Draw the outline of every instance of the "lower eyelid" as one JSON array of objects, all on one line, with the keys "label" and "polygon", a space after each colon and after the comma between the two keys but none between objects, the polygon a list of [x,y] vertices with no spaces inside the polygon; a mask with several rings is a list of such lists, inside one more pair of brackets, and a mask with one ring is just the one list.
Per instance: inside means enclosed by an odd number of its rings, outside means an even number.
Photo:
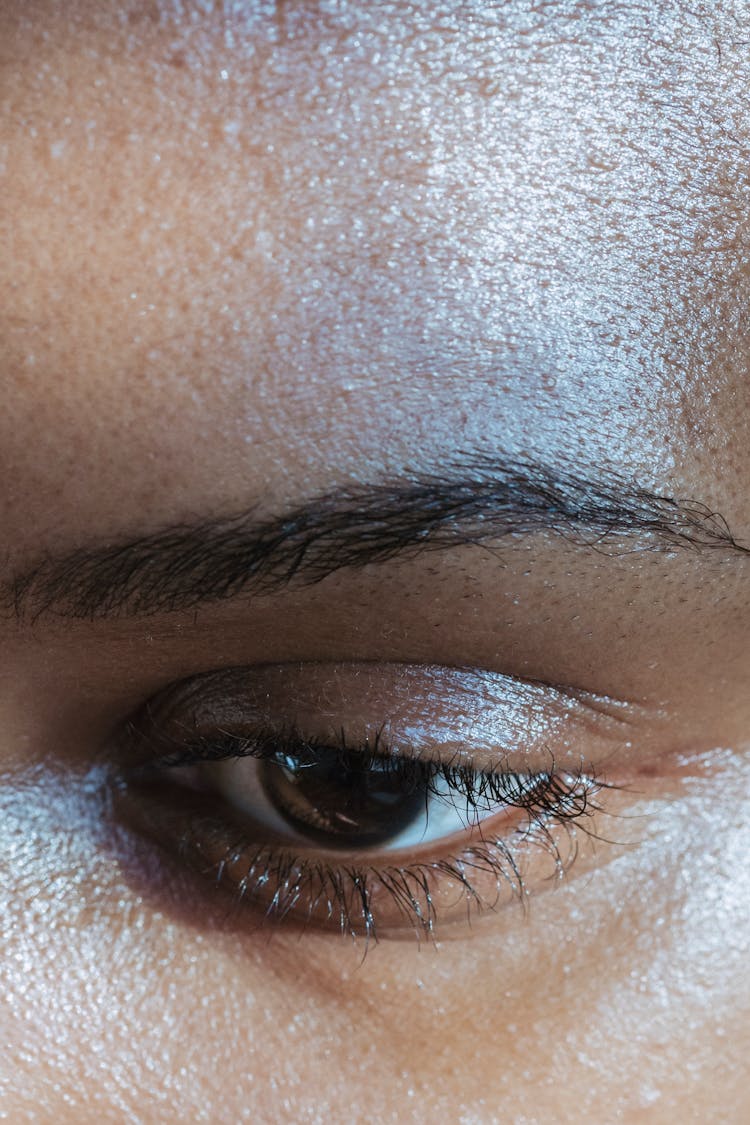
[{"label": "lower eyelid", "polygon": [[567,826],[556,836],[551,823],[535,822],[521,809],[510,810],[459,836],[424,847],[372,855],[329,853],[296,848],[287,842],[252,841],[247,839],[247,826],[227,819],[224,811],[206,807],[203,794],[182,790],[186,800],[175,806],[173,791],[167,794],[152,787],[131,792],[125,786],[118,792],[120,812],[140,834],[146,835],[201,876],[212,894],[218,886],[246,910],[248,926],[282,923],[368,938],[441,935],[455,923],[496,911],[499,906],[525,898],[534,888],[566,870],[574,853]]}]

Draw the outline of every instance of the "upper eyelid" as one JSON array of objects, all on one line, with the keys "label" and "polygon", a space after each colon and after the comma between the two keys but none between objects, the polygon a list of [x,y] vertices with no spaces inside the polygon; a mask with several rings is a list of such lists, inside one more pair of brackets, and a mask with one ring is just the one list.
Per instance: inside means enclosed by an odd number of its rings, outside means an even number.
[{"label": "upper eyelid", "polygon": [[[628,758],[649,750],[649,740],[639,736],[652,720],[650,710],[624,701],[477,670],[418,665],[293,663],[286,665],[257,665],[202,674],[167,688],[147,703],[126,725],[120,744],[122,759],[132,765],[179,753],[188,745],[234,738],[277,737],[296,725],[310,738],[337,743],[342,726],[351,740],[363,744],[363,713],[369,714],[369,740],[379,736],[397,752],[444,761],[462,758],[480,769],[497,768],[497,763],[512,760],[516,768],[547,768],[553,755],[568,768],[574,768],[582,756],[601,763],[619,748],[628,748]],[[477,703],[471,692],[478,691],[480,715],[470,721],[465,710],[446,719],[439,710],[428,715],[419,710],[424,700],[438,698],[449,711],[454,693],[467,690],[462,702]],[[329,691],[326,705],[334,720],[326,731],[315,685],[332,675],[339,695],[334,701]],[[308,724],[295,721],[296,701],[307,692]],[[394,709],[403,705],[406,696],[409,711],[401,723],[393,720]]]},{"label": "upper eyelid", "polygon": [[[631,722],[636,711],[643,711],[643,705],[637,701],[593,692],[576,685],[525,678],[476,666],[425,663],[391,662],[382,660],[346,661],[294,662],[273,667],[303,671],[314,668],[318,672],[335,669],[339,677],[351,672],[361,675],[387,667],[407,676],[427,678],[436,683],[444,677],[472,679],[472,690],[481,690],[500,695],[528,696],[544,694],[547,700],[552,699],[559,705],[574,706],[583,710],[592,710],[622,722]],[[246,669],[236,669],[238,676],[246,674]],[[262,670],[263,665],[256,665],[256,669]],[[215,674],[223,676],[223,671]]]},{"label": "upper eyelid", "polygon": [[171,710],[190,706],[195,700],[200,705],[205,696],[217,693],[231,694],[240,691],[255,695],[253,682],[271,675],[303,678],[311,672],[319,679],[329,675],[342,679],[348,674],[354,674],[363,679],[371,672],[376,673],[384,669],[437,683],[441,677],[453,679],[463,677],[471,681],[471,689],[504,698],[530,701],[543,695],[546,706],[569,709],[577,714],[589,713],[598,715],[617,724],[634,725],[655,714],[654,708],[640,701],[596,693],[575,685],[523,678],[478,667],[397,662],[381,660],[337,661],[327,660],[234,666],[197,674],[163,688],[145,704],[143,710],[151,719],[162,718]]}]

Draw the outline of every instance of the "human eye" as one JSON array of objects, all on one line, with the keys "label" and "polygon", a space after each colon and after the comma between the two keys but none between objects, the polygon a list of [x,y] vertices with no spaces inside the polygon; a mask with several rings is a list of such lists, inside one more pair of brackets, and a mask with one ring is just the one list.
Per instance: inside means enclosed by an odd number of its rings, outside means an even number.
[{"label": "human eye", "polygon": [[[200,676],[159,693],[127,722],[120,738],[125,764],[118,773],[115,794],[119,816],[197,874],[207,894],[219,889],[236,900],[249,924],[299,926],[371,940],[409,936],[431,940],[559,879],[569,871],[609,785],[599,775],[596,759],[609,751],[618,720],[557,689],[470,670],[408,666],[302,664],[229,670]],[[573,744],[585,727],[587,755]]]}]

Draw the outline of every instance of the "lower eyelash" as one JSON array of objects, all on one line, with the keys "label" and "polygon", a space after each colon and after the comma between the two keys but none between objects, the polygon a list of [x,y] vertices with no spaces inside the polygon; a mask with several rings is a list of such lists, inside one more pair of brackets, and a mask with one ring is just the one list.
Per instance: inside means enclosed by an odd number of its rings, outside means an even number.
[{"label": "lower eyelash", "polygon": [[417,940],[433,940],[441,908],[434,902],[438,892],[445,899],[448,886],[457,888],[460,896],[451,904],[453,912],[460,909],[467,919],[496,910],[503,899],[503,887],[509,890],[510,898],[524,902],[528,893],[520,861],[522,851],[540,847],[549,859],[548,876],[564,876],[576,858],[575,846],[564,856],[552,829],[563,824],[570,838],[572,824],[580,825],[597,810],[596,793],[604,786],[591,775],[537,774],[543,786],[520,787],[518,792],[537,793],[534,808],[525,807],[526,823],[516,825],[508,839],[484,838],[480,824],[473,829],[479,838],[456,855],[402,864],[335,864],[314,856],[296,855],[284,848],[241,841],[220,844],[215,835],[208,848],[203,846],[198,834],[188,827],[183,840],[186,850],[197,851],[208,864],[201,873],[230,888],[237,903],[252,903],[264,922],[281,922],[292,919],[303,928],[336,928],[341,934],[377,943],[382,928],[393,933],[393,922],[380,927],[378,900],[386,895],[398,919],[395,929],[416,935]]},{"label": "lower eyelash", "polygon": [[[118,786],[124,815],[208,881],[222,886],[238,906],[249,905],[261,923],[293,922],[302,928],[333,930],[371,943],[386,935],[414,934],[418,941],[433,940],[438,924],[456,914],[467,920],[493,911],[510,899],[525,903],[532,885],[566,875],[576,858],[574,827],[591,836],[587,821],[598,809],[596,796],[606,786],[589,771],[558,771],[552,753],[544,772],[513,771],[502,757],[494,769],[477,770],[464,755],[446,760],[392,752],[379,734],[373,741],[351,747],[343,730],[337,747],[308,738],[295,728],[260,730],[247,734],[215,730],[203,735],[191,730],[186,741],[170,741],[153,728],[132,726],[130,741],[142,747],[142,764],[122,774]],[[465,805],[465,839],[433,843],[433,856],[399,863],[396,850],[392,861],[313,852],[286,841],[272,844],[251,837],[252,823],[239,821],[235,810],[211,803],[210,791],[181,788],[180,799],[175,801],[173,779],[182,768],[229,759],[273,760],[280,754],[313,762],[321,752],[341,754],[342,766],[353,759],[361,770],[375,764],[406,785],[422,786],[431,799],[438,799],[446,789]]]}]

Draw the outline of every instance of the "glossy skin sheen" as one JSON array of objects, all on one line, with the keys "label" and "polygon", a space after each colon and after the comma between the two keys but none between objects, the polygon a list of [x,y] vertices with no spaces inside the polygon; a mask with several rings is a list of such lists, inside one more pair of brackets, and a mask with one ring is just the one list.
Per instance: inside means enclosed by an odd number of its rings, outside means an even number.
[{"label": "glossy skin sheen", "polygon": [[[739,551],[599,551],[541,534],[494,553],[462,548],[336,574],[315,586],[152,617],[87,621],[5,614],[0,627],[0,1115],[14,1122],[450,1122],[473,1123],[744,1122],[750,1118],[750,741],[750,563]],[[610,470],[664,495],[696,498],[722,513],[739,541],[750,541],[747,338],[750,129],[749,16],[745,3],[478,2],[258,3],[7,0],[0,7],[0,512],[3,582],[45,554],[253,507],[269,514],[335,487],[438,466],[468,448],[536,458],[596,477]],[[104,786],[126,717],[167,685],[230,667],[248,667],[248,693],[278,720],[373,730],[389,718],[414,737],[586,761],[617,785],[567,878],[530,888],[529,903],[446,928],[435,946],[400,938],[364,948],[334,933],[265,927],[110,811]],[[468,688],[455,668],[484,669],[496,679]],[[278,684],[257,666],[291,665]],[[574,705],[551,684],[583,693]]]}]

